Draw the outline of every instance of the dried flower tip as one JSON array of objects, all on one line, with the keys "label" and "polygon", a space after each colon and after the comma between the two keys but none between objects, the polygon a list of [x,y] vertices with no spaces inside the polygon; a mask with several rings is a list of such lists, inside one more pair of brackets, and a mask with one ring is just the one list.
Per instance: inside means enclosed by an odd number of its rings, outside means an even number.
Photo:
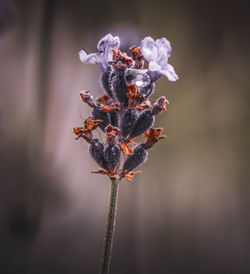
[{"label": "dried flower tip", "polygon": [[129,182],[131,182],[135,174],[139,174],[143,172],[139,171],[135,171],[133,172],[124,172],[122,176],[122,177],[126,178]]},{"label": "dried flower tip", "polygon": [[102,108],[101,106],[99,110],[103,112],[108,113],[116,109],[115,107],[111,106],[102,106]]},{"label": "dried flower tip", "polygon": [[146,100],[148,101],[140,104],[141,105],[136,106],[136,109],[139,110],[143,110],[148,108],[152,108],[152,106],[149,100]]},{"label": "dried flower tip", "polygon": [[153,106],[152,113],[154,115],[155,115],[159,114],[161,111],[165,111],[167,110],[167,106],[169,103],[169,101],[165,98],[167,97],[162,96],[162,98],[161,96]]},{"label": "dried flower tip", "polygon": [[104,120],[99,119],[95,119],[91,117],[87,118],[84,122],[84,130],[92,131],[93,130],[97,128],[103,121]]},{"label": "dried flower tip", "polygon": [[132,54],[132,57],[135,61],[135,68],[139,69],[143,69],[144,65],[144,58],[142,54],[141,53],[141,49],[140,47],[132,46],[133,47],[129,47],[131,48],[129,49]]},{"label": "dried flower tip", "polygon": [[76,139],[80,139],[78,138],[83,137],[88,143],[92,143],[93,141],[92,136],[93,138],[91,131],[97,128],[103,121],[101,120],[95,120],[94,118],[90,117],[84,121],[84,127],[77,127],[73,128],[73,133],[74,133],[78,136],[74,138]]},{"label": "dried flower tip", "polygon": [[160,136],[161,132],[162,132],[163,128],[159,128],[153,129],[155,128],[151,128],[143,135],[147,138],[145,144],[145,148],[148,149],[152,147],[152,146],[160,140],[165,138],[168,136],[164,135]]},{"label": "dried flower tip", "polygon": [[77,127],[73,128],[73,133],[77,135],[75,138],[77,140],[81,137],[85,139],[87,142],[91,144],[93,141],[92,136],[93,138],[91,131],[87,131],[82,127]]},{"label": "dried flower tip", "polygon": [[108,106],[112,105],[117,106],[117,104],[112,98],[107,95],[104,95],[96,99],[97,102],[105,106]]},{"label": "dried flower tip", "polygon": [[107,143],[108,145],[112,145],[115,144],[115,139],[116,137],[120,132],[119,128],[115,127],[111,125],[109,125],[105,128],[107,139]]},{"label": "dried flower tip", "polygon": [[133,46],[129,48],[129,49],[132,54],[133,59],[136,60],[140,58],[144,58],[143,57],[141,53],[141,48],[139,47]]},{"label": "dried flower tip", "polygon": [[129,154],[130,155],[133,154],[133,150],[131,148],[128,144],[127,142],[121,142],[119,143],[123,153],[126,158]]},{"label": "dried flower tip", "polygon": [[129,99],[128,103],[129,107],[133,108],[134,107],[135,107],[141,103],[144,99],[144,97],[140,94],[138,90],[138,86],[135,84],[128,84],[127,87],[127,96]]},{"label": "dried flower tip", "polygon": [[112,136],[116,137],[120,132],[119,128],[115,127],[111,125],[108,125],[105,129],[105,130],[107,134],[111,134]]},{"label": "dried flower tip", "polygon": [[112,178],[116,178],[116,174],[113,174],[107,171],[101,169],[97,171],[91,171],[91,173],[95,173],[105,175],[109,176],[107,177],[114,179]]},{"label": "dried flower tip", "polygon": [[134,60],[125,53],[124,53],[119,50],[117,50],[113,49],[113,61],[112,65],[115,66],[117,66],[115,65],[121,62],[124,66],[133,66],[134,64]]},{"label": "dried flower tip", "polygon": [[80,90],[80,94],[81,100],[85,103],[87,103],[90,107],[94,107],[96,106],[96,102],[94,98],[90,93],[91,92],[87,91],[82,90],[81,92]]},{"label": "dried flower tip", "polygon": [[73,133],[77,135],[75,138],[75,139],[79,139],[80,138],[82,133],[84,132],[83,127],[74,127],[73,129]]}]

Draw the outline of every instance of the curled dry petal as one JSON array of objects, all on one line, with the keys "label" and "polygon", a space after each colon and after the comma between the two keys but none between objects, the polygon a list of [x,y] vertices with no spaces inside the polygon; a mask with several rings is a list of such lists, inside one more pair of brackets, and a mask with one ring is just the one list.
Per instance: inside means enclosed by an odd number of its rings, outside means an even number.
[{"label": "curled dry petal", "polygon": [[76,139],[80,139],[78,138],[83,137],[88,143],[92,143],[93,142],[92,133],[91,131],[97,128],[103,121],[101,120],[97,120],[91,117],[90,117],[84,121],[84,127],[77,127],[73,128],[73,133],[77,135],[75,138]]},{"label": "curled dry petal", "polygon": [[144,58],[142,54],[141,55],[141,51],[140,47],[133,46],[129,49],[132,54],[132,56],[135,61],[135,68],[139,69],[143,69],[144,65]]},{"label": "curled dry petal", "polygon": [[93,141],[93,137],[91,131],[85,131],[83,127],[75,127],[73,128],[73,132],[76,136],[75,139],[77,140],[82,137],[83,138],[89,143],[91,144]]},{"label": "curled dry petal", "polygon": [[155,128],[157,129],[152,128],[150,129],[143,135],[147,138],[145,144],[146,149],[149,149],[150,148],[156,143],[160,140],[165,138],[168,136],[164,135],[160,136],[161,133],[163,129],[161,128]]},{"label": "curled dry petal", "polygon": [[167,106],[169,103],[169,101],[165,98],[167,97],[162,96],[162,98],[161,96],[153,106],[152,110],[152,114],[155,115],[159,114],[161,111],[165,111],[167,110]]},{"label": "curled dry petal", "polygon": [[120,51],[121,50],[117,50],[113,49],[113,63],[112,63],[114,67],[117,64],[121,65],[125,67],[130,66],[134,66],[135,61],[129,56],[125,53]]},{"label": "curled dry petal", "polygon": [[87,132],[87,130],[91,131],[97,128],[103,121],[99,119],[95,119],[91,117],[90,117],[84,121],[84,128]]},{"label": "curled dry petal", "polygon": [[119,133],[120,135],[120,131],[118,127],[115,127],[111,125],[109,125],[105,128],[107,139],[107,144],[111,145],[115,144],[116,135],[117,137]]},{"label": "curled dry petal", "polygon": [[99,174],[106,175],[111,178],[115,178],[116,176],[116,174],[113,174],[105,170],[99,169],[101,170],[95,171],[91,171],[91,173],[95,173]]},{"label": "curled dry petal", "polygon": [[122,177],[126,178],[129,182],[131,182],[135,174],[140,174],[141,172],[141,171],[127,172],[127,171],[123,173]]},{"label": "curled dry petal", "polygon": [[127,142],[121,142],[119,143],[123,153],[126,158],[129,154],[130,155],[133,154],[133,150],[131,148],[128,144]]},{"label": "curled dry petal", "polygon": [[127,96],[129,100],[128,103],[129,107],[135,107],[139,105],[144,99],[144,98],[138,91],[138,86],[135,84],[128,84],[127,86],[128,90],[127,92]]}]

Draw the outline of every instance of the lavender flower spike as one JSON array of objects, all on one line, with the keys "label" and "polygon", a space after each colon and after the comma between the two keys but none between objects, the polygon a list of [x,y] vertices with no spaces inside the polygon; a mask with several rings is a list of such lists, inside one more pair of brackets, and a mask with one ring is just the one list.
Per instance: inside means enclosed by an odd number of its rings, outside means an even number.
[{"label": "lavender flower spike", "polygon": [[156,39],[158,40],[154,41],[153,38],[148,36],[144,38],[141,42],[141,51],[143,56],[149,63],[149,72],[148,72],[150,76],[152,81],[156,81],[159,77],[163,75],[167,77],[169,81],[175,81],[179,79],[179,78],[175,72],[173,66],[171,66],[168,62],[168,58],[171,56],[172,50],[170,43],[166,38]]},{"label": "lavender flower spike", "polygon": [[96,53],[87,54],[86,51],[82,50],[79,53],[80,60],[85,63],[97,64],[103,73],[107,70],[109,63],[113,61],[113,54],[112,49],[118,49],[120,45],[120,38],[116,36],[114,37],[110,34],[108,34],[100,40],[97,45],[98,52]]}]

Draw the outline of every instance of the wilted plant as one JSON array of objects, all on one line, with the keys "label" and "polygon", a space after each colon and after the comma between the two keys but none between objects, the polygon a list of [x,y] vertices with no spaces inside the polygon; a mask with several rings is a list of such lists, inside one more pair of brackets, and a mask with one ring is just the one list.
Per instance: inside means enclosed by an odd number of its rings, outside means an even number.
[{"label": "wilted plant", "polygon": [[[82,49],[79,54],[82,62],[97,64],[102,72],[101,82],[106,94],[97,99],[92,96],[90,92],[84,90],[80,92],[81,100],[92,108],[92,115],[84,121],[84,126],[74,128],[73,131],[76,135],[75,139],[84,138],[89,144],[89,153],[96,162],[102,169],[94,172],[109,176],[111,180],[111,189],[105,238],[104,241],[100,274],[109,273],[110,262],[115,220],[119,182],[124,177],[130,182],[134,175],[140,172],[133,170],[146,161],[148,154],[148,150],[159,140],[167,137],[161,134],[162,128],[153,128],[155,117],[162,111],[167,109],[168,101],[165,97],[160,97],[152,106],[149,99],[155,88],[155,82],[160,76],[164,75],[171,81],[176,81],[178,77],[175,72],[173,67],[168,63],[168,59],[171,55],[172,50],[169,42],[165,37],[154,41],[151,37],[147,37],[142,40],[140,47],[133,46],[130,48],[131,56],[119,50],[120,42],[119,37],[113,37],[110,33],[100,40],[97,46],[98,52],[89,55]],[[98,139],[93,137],[92,131],[98,127],[106,134],[106,142],[104,143]],[[137,145],[133,139],[141,135],[145,135],[145,141]],[[148,69],[144,69],[144,60],[148,61]]]}]

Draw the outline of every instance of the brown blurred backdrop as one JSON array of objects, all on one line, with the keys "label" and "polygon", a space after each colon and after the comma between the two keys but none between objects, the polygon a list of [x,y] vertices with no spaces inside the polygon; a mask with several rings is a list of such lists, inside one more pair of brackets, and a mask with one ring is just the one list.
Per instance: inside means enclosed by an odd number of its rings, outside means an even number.
[{"label": "brown blurred backdrop", "polygon": [[100,72],[96,66],[81,64],[77,52],[84,47],[89,52],[95,52],[97,41],[108,32],[120,36],[123,48],[138,43],[142,38],[149,35],[155,38],[167,37],[172,44],[173,54],[170,60],[180,78],[175,84],[164,78],[159,80],[153,100],[164,94],[170,101],[169,110],[158,117],[156,125],[163,127],[168,138],[154,147],[146,164],[141,167],[143,174],[136,176],[134,183],[122,182],[120,188],[117,227],[114,244],[111,273],[122,274],[235,274],[250,273],[250,242],[249,121],[250,29],[249,18],[250,10],[247,1],[203,1],[199,0],[161,1],[129,0],[125,1],[29,0],[0,0],[0,183],[0,273],[7,274],[90,274],[98,273],[99,260],[104,232],[109,189],[108,179],[89,172],[98,168],[88,154],[86,143],[73,140],[72,127],[81,125],[82,119],[88,116],[90,110],[80,102],[77,92],[81,89],[89,89],[97,96],[102,94],[99,83]]}]

